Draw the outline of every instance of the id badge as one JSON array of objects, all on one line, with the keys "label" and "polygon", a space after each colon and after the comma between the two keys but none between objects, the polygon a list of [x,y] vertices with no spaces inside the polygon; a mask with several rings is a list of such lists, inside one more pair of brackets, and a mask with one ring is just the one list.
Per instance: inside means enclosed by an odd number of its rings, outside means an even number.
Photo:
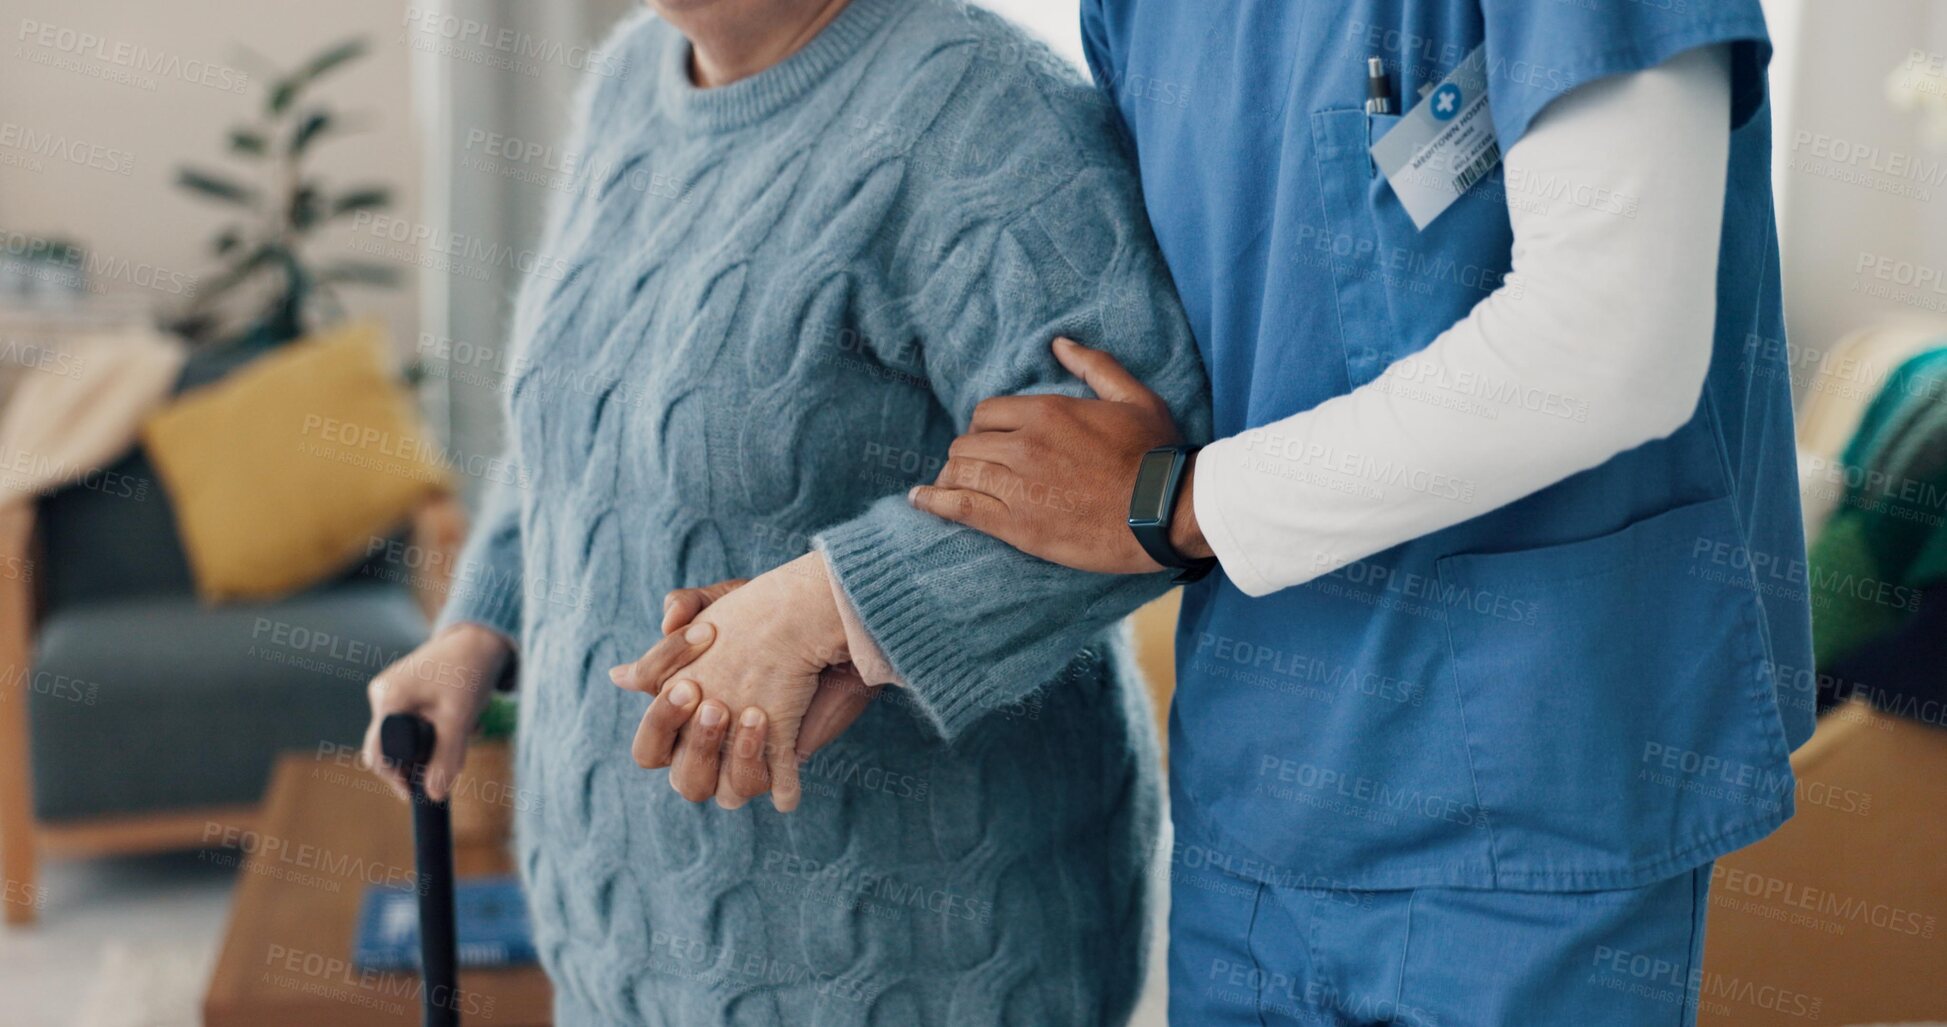
[{"label": "id badge", "polygon": [[1500,162],[1501,154],[1488,100],[1485,45],[1477,46],[1451,73],[1425,95],[1391,130],[1369,149],[1376,164],[1418,229],[1422,230]]}]

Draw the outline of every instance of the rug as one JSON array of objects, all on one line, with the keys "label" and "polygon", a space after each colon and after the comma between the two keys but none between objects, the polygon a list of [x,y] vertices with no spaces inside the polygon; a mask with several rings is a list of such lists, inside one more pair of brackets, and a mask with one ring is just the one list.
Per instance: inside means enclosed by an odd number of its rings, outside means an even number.
[{"label": "rug", "polygon": [[112,941],[103,947],[101,963],[76,1027],[200,1027],[202,1001],[214,960],[215,950],[177,944],[151,943],[139,946]]}]

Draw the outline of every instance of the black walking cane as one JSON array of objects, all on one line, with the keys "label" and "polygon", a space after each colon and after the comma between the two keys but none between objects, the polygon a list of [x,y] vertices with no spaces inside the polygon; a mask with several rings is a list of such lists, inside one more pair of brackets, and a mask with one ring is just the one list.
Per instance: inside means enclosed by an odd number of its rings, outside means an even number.
[{"label": "black walking cane", "polygon": [[452,834],[448,802],[432,802],[424,792],[425,769],[434,748],[435,730],[427,720],[411,714],[395,714],[385,717],[380,730],[382,755],[402,771],[409,784],[413,811],[421,960],[423,1024],[427,1027],[459,1027]]}]

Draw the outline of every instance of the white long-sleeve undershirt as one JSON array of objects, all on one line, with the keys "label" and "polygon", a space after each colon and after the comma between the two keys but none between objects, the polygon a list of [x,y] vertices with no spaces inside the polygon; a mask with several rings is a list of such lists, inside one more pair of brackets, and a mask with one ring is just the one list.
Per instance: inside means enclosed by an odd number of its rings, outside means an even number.
[{"label": "white long-sleeve undershirt", "polygon": [[[1192,502],[1200,527],[1230,579],[1246,594],[1260,596],[1316,578],[1354,561],[1498,508],[1681,427],[1695,413],[1712,354],[1720,238],[1729,151],[1730,81],[1725,47],[1688,50],[1659,67],[1590,83],[1553,102],[1505,155],[1513,245],[1509,279],[1421,351],[1394,363],[1377,379],[1314,408],[1212,444],[1197,459]],[[1502,394],[1547,397],[1549,402],[1497,404],[1491,417],[1439,398],[1459,383],[1493,381]],[[1574,182],[1577,195],[1631,197],[1627,212],[1612,203],[1519,202],[1521,182]],[[1404,468],[1395,487],[1357,487],[1352,465]]]}]

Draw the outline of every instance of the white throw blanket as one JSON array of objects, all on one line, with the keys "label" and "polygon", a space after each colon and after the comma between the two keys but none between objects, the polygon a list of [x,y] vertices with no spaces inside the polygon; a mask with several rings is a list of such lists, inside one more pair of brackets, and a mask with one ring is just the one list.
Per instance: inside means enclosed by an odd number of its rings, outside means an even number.
[{"label": "white throw blanket", "polygon": [[168,397],[187,353],[176,339],[150,328],[123,328],[18,340],[6,346],[17,382],[0,410],[0,511],[74,481],[85,481],[121,455],[135,441],[142,420]]}]

